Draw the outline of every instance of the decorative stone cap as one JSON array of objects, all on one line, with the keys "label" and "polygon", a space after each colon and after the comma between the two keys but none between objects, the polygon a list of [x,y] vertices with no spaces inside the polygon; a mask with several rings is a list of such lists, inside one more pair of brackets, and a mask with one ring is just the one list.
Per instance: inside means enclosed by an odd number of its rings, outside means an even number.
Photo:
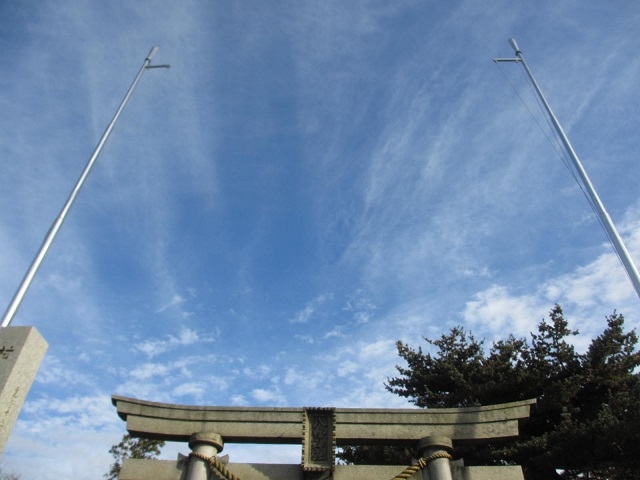
[{"label": "decorative stone cap", "polygon": [[427,448],[439,448],[451,452],[453,448],[452,440],[448,437],[436,436],[430,436],[422,439],[418,442],[417,451],[420,452]]},{"label": "decorative stone cap", "polygon": [[188,445],[193,450],[197,444],[204,444],[214,446],[219,453],[223,450],[224,444],[222,437],[218,433],[202,432],[197,432],[199,433],[194,433],[190,436]]}]

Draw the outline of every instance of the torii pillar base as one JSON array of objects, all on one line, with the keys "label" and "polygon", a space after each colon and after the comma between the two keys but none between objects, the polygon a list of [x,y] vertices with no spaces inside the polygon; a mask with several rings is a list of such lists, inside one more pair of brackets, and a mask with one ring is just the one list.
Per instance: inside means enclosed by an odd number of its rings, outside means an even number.
[{"label": "torii pillar base", "polygon": [[34,327],[25,326],[23,327],[8,327],[0,328],[0,454],[2,453],[41,363],[47,350],[48,344]]}]

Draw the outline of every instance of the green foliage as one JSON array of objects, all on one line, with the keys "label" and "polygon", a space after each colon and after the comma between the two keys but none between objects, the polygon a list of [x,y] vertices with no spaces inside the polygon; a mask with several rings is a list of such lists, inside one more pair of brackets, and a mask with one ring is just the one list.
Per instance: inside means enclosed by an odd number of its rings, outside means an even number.
[{"label": "green foliage", "polygon": [[[550,312],[549,321],[542,320],[529,341],[512,337],[494,343],[486,354],[482,343],[458,326],[436,340],[424,339],[438,351],[432,355],[398,341],[398,352],[408,367],[397,366],[399,376],[388,380],[385,388],[424,408],[487,405],[536,398],[538,402],[530,420],[521,430],[522,434],[518,441],[508,444],[497,443],[479,447],[456,448],[457,456],[464,456],[467,465],[516,463],[523,465],[527,480],[570,479],[594,479],[623,480],[635,478],[640,464],[640,377],[635,371],[640,364],[640,353],[636,351],[637,337],[634,331],[624,332],[624,317],[615,312],[607,318],[607,326],[601,335],[593,340],[585,354],[577,354],[570,341],[578,332],[569,329],[560,306],[556,305]],[[345,462],[374,463],[372,456],[380,455],[379,448],[351,447],[341,457]],[[403,458],[394,463],[406,463]]]},{"label": "green foliage", "polygon": [[338,456],[342,463],[349,464],[364,464],[387,465],[409,465],[414,454],[410,449],[405,447],[383,446],[370,446],[366,447],[350,446],[342,446]]},{"label": "green foliage", "polygon": [[112,446],[109,451],[115,459],[114,463],[110,465],[109,472],[103,476],[108,480],[117,480],[119,474],[123,463],[125,459],[130,458],[138,459],[153,458],[157,457],[165,443],[164,441],[152,440],[132,437],[130,434],[125,434],[120,443]]}]

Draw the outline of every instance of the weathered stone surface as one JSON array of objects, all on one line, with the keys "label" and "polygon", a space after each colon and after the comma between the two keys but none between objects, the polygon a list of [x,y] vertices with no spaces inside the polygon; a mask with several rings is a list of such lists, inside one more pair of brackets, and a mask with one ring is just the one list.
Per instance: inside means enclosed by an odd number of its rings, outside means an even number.
[{"label": "weathered stone surface", "polygon": [[495,467],[491,466],[476,466],[472,467],[452,467],[452,474],[453,480],[525,480],[521,466],[499,466]]},{"label": "weathered stone surface", "polygon": [[186,474],[186,463],[169,460],[126,459],[123,463],[118,479],[121,480],[183,480],[183,474]]},{"label": "weathered stone surface", "polygon": [[[119,480],[182,480],[184,464],[176,461],[156,460],[136,460],[128,459],[124,463]],[[238,464],[230,463],[226,468],[243,480],[303,480],[303,471],[299,465],[267,464]],[[521,467],[517,466],[487,467],[469,467],[451,466],[452,480],[524,480]],[[407,466],[370,466],[336,465],[333,473],[332,480],[389,480],[404,470]],[[411,479],[416,480],[421,480],[421,473],[417,472]]]},{"label": "weathered stone surface", "polygon": [[453,451],[453,447],[451,439],[447,437],[430,436],[422,439],[418,442],[417,450],[418,454],[421,458],[431,458],[423,472],[422,478],[425,480],[453,480],[451,466],[450,458],[433,458],[433,456],[446,455],[451,455]]},{"label": "weathered stone surface", "polygon": [[227,469],[243,480],[270,480],[274,479],[285,480],[303,480],[303,473],[302,469],[299,465],[277,464],[235,464],[230,463]]},{"label": "weathered stone surface", "polygon": [[[527,420],[535,400],[480,407],[450,409],[335,409],[335,435],[337,445],[354,444],[399,444],[414,445],[418,440],[427,436],[446,436],[458,443],[517,437],[519,423]],[[303,436],[303,408],[209,407],[197,407],[158,403],[113,395],[112,400],[121,418],[127,422],[127,429],[133,434],[146,437],[174,441],[187,441],[193,432],[215,432],[222,436],[226,443],[301,444]]]},{"label": "weathered stone surface", "polygon": [[[452,480],[525,480],[520,466],[496,467],[461,467],[451,466]],[[332,480],[388,480],[394,477],[404,470],[407,466],[369,466],[337,465]],[[422,480],[421,472],[418,472],[411,477],[411,480]],[[249,478],[242,480],[252,480]]]},{"label": "weathered stone surface", "polygon": [[303,434],[302,455],[302,463],[304,471],[325,471],[333,469],[335,462],[335,409],[331,408],[304,408]]},{"label": "weathered stone surface", "polygon": [[48,346],[47,343],[34,327],[8,327],[0,328],[0,454],[2,452],[28,393]]}]

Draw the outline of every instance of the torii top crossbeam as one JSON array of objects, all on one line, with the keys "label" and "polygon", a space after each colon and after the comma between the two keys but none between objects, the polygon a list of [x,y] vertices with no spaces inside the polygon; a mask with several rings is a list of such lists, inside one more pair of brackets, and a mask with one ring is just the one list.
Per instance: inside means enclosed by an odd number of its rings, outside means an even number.
[{"label": "torii top crossbeam", "polygon": [[252,407],[204,407],[159,403],[113,395],[112,399],[120,417],[127,422],[127,430],[136,435],[159,440],[180,441],[187,442],[193,432],[215,432],[223,437],[226,443],[301,444],[303,438],[304,412],[311,410],[331,410],[335,419],[335,439],[337,445],[411,444],[428,435],[447,436],[457,443],[477,443],[494,439],[517,438],[519,424],[529,418],[530,408],[536,401],[532,400],[478,407],[435,409],[372,409],[350,408],[320,409]]}]

